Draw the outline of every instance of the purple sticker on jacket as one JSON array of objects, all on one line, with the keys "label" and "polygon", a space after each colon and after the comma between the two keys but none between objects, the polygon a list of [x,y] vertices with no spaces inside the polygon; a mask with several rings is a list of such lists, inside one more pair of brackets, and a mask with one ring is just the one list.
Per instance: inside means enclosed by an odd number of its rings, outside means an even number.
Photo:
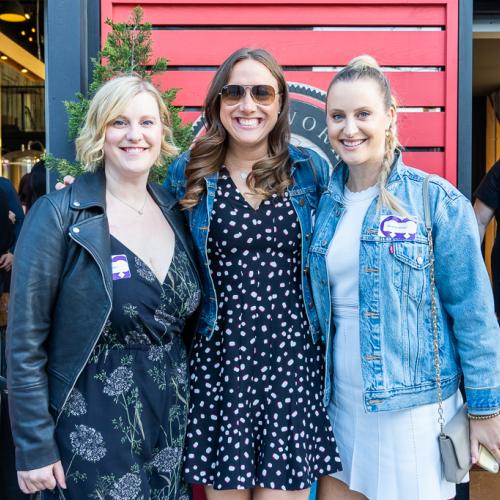
[{"label": "purple sticker on jacket", "polygon": [[113,280],[127,279],[131,277],[130,269],[128,263],[127,256],[123,254],[123,255],[111,255],[112,270],[112,274]]},{"label": "purple sticker on jacket", "polygon": [[381,236],[397,240],[405,240],[407,241],[414,240],[416,235],[417,225],[416,217],[400,217],[391,215],[389,216],[381,216],[380,221],[378,235]]}]

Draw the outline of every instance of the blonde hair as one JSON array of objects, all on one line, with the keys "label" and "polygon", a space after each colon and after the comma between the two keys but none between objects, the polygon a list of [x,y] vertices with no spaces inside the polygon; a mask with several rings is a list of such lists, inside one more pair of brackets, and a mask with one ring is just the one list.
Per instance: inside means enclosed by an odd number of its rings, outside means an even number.
[{"label": "blonde hair", "polygon": [[[356,57],[351,60],[346,67],[337,73],[331,82],[328,89],[327,96],[335,83],[342,81],[355,81],[361,79],[370,79],[376,82],[379,86],[384,102],[384,106],[386,111],[393,109],[395,118],[397,115],[397,102],[392,92],[390,84],[388,79],[381,69],[376,60],[372,56],[364,54]],[[387,190],[386,185],[397,151],[402,149],[397,134],[397,122],[394,118],[386,131],[384,154],[382,164],[378,178],[378,183],[380,190],[378,203],[378,207],[385,206],[403,215],[407,215],[406,211],[402,205],[400,200]]]},{"label": "blonde hair", "polygon": [[146,92],[154,97],[158,105],[160,117],[163,127],[160,155],[154,165],[162,164],[163,158],[177,154],[178,150],[174,143],[170,123],[170,116],[159,91],[152,83],[135,74],[117,76],[103,84],[95,94],[90,103],[83,126],[75,142],[77,160],[83,164],[86,170],[93,171],[103,165],[106,127],[122,113],[131,99],[141,93]]}]

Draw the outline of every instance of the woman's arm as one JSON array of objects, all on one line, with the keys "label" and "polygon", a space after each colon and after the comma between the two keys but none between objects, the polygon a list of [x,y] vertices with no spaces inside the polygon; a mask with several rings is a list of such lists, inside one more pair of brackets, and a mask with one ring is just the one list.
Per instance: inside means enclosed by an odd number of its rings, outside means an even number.
[{"label": "woman's arm", "polygon": [[16,450],[16,462],[18,470],[26,471],[40,468],[55,463],[59,460],[58,448],[54,439],[54,422],[49,410],[48,382],[46,369],[47,363],[47,352],[45,346],[50,336],[51,318],[59,287],[59,282],[66,258],[66,237],[60,212],[49,198],[43,197],[33,208],[26,219],[16,249],[16,257],[13,271],[7,333],[7,359],[9,402],[12,429]]},{"label": "woman's arm", "polygon": [[490,207],[477,198],[475,202],[473,207],[477,222],[480,236],[481,244],[485,234],[486,228],[490,222],[494,215],[494,210]]},{"label": "woman's arm", "polygon": [[[455,190],[449,190],[446,196],[439,198],[434,218],[433,228],[436,272],[436,284],[442,305],[451,318],[451,327],[456,343],[464,376],[469,413],[480,416],[492,415],[500,410],[500,330],[495,315],[491,287],[482,256],[478,234],[476,218],[468,200]],[[500,420],[496,417],[491,419],[471,422],[471,440],[473,461],[478,459],[478,442],[487,446],[500,461]]]}]

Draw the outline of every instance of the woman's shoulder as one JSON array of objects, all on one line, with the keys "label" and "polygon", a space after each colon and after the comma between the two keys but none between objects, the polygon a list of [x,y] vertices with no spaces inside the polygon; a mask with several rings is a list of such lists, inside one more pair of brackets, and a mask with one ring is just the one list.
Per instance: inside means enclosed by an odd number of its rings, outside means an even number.
[{"label": "woman's shoulder", "polygon": [[446,197],[452,199],[462,198],[466,199],[464,195],[448,180],[437,174],[427,172],[421,169],[409,166],[401,162],[400,174],[403,179],[415,188],[422,189],[425,179],[428,178],[429,188],[429,195],[434,196]]},{"label": "woman's shoulder", "polygon": [[177,200],[165,185],[154,183],[149,183],[149,187],[154,194],[157,201],[168,208],[170,208],[176,204]]},{"label": "woman's shoulder", "polygon": [[180,175],[184,176],[185,169],[190,160],[190,150],[187,150],[175,158],[169,166],[167,171],[169,175]]},{"label": "woman's shoulder", "polygon": [[316,183],[320,183],[322,185],[326,185],[330,171],[330,166],[327,160],[324,158],[317,152],[310,148],[292,145],[290,143],[289,148],[290,158],[293,165],[300,169],[311,172],[314,178]]}]

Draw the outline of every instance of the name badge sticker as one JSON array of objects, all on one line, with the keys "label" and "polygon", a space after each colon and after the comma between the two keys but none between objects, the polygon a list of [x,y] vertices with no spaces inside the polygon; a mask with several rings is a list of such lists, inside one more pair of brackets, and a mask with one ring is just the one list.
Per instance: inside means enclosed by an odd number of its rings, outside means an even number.
[{"label": "name badge sticker", "polygon": [[129,266],[127,256],[123,254],[123,255],[111,255],[112,271],[112,276],[113,280],[118,280],[131,278],[131,275]]},{"label": "name badge sticker", "polygon": [[417,228],[417,218],[412,216],[408,217],[402,217],[392,215],[388,216],[381,216],[379,226],[378,235],[384,237],[396,240],[403,240],[410,241],[415,239]]}]

